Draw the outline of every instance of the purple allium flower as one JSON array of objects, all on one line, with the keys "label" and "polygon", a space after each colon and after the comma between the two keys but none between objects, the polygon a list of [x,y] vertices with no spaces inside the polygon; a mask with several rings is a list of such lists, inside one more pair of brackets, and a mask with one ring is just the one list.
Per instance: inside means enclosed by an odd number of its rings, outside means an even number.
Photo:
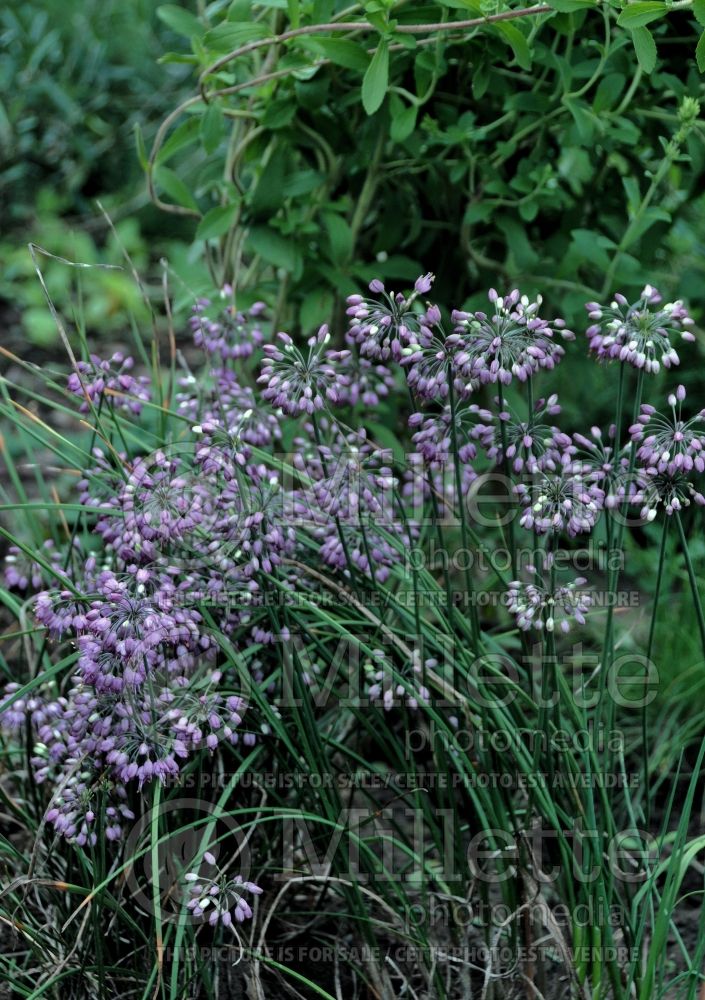
[{"label": "purple allium flower", "polygon": [[[215,926],[219,923],[226,927],[233,927],[233,922],[240,923],[252,918],[254,912],[245,897],[246,893],[256,896],[263,892],[262,888],[238,875],[233,878],[220,871],[215,872],[215,877],[210,877],[194,871],[185,874],[184,879],[187,884],[190,898],[186,906],[193,917],[206,919],[211,926]],[[215,858],[211,853],[205,852],[204,859],[209,866],[218,866]]]},{"label": "purple allium flower", "polygon": [[693,486],[687,475],[681,472],[672,473],[660,472],[653,466],[640,470],[636,490],[631,498],[631,502],[640,506],[640,516],[647,522],[654,521],[661,506],[669,517],[694,503],[700,506],[705,506],[705,496]]},{"label": "purple allium flower", "polygon": [[631,502],[639,487],[639,477],[630,471],[630,463],[626,454],[619,454],[615,447],[616,427],[611,425],[606,436],[597,425],[591,428],[589,437],[578,432],[573,435],[577,456],[588,479],[601,487],[605,494],[604,505],[606,509],[615,509],[626,501]]},{"label": "purple allium flower", "polygon": [[419,277],[416,281],[413,292],[407,297],[402,294],[386,290],[384,284],[376,279],[371,282],[369,287],[373,294],[382,296],[382,301],[366,298],[358,294],[347,296],[347,313],[350,318],[349,336],[358,344],[362,355],[377,360],[385,361],[391,358],[397,361],[401,360],[403,347],[410,338],[424,338],[431,333],[423,330],[425,321],[424,314],[413,308],[417,298],[430,290],[434,277],[431,273]]},{"label": "purple allium flower", "polygon": [[[33,559],[22,549],[14,545],[10,545],[6,554],[4,576],[7,587],[23,591],[30,588],[35,591],[39,590],[42,586],[46,571],[37,561]],[[62,571],[61,556],[54,544],[53,540],[48,539],[42,544],[41,555],[58,573]]]},{"label": "purple allium flower", "polygon": [[242,386],[234,372],[221,368],[211,370],[209,381],[201,380],[194,391],[190,377],[182,382],[183,391],[177,396],[180,413],[190,419],[194,425],[194,430],[207,443],[225,442],[228,438],[239,443],[234,458],[242,464],[249,459],[250,452],[247,445],[265,449],[281,437],[281,427],[276,415],[267,407],[262,405],[249,386]]},{"label": "purple allium flower", "polygon": [[[554,393],[547,399],[542,398],[537,400],[529,420],[523,420],[516,416],[511,407],[498,411],[496,420],[488,411],[482,411],[484,422],[476,425],[473,435],[490,459],[498,466],[503,460],[503,436],[506,441],[507,458],[514,472],[519,473],[526,469],[530,473],[536,472],[544,462],[547,451],[554,450],[565,451],[569,441],[555,426],[542,422],[548,417],[555,416],[561,412],[557,397]],[[496,403],[499,408],[499,398]]]},{"label": "purple allium flower", "polygon": [[345,361],[349,352],[324,350],[331,338],[326,325],[320,328],[317,335],[308,340],[308,354],[304,355],[286,333],[279,333],[278,337],[284,346],[265,345],[264,350],[266,356],[262,363],[262,374],[257,381],[265,386],[262,394],[264,398],[290,415],[311,414],[324,408],[324,399],[336,404],[341,401],[348,386],[348,377],[335,367],[338,362]]},{"label": "purple allium flower", "polygon": [[668,394],[668,402],[671,412],[669,417],[663,415],[647,404],[642,404],[639,419],[630,429],[632,440],[639,444],[636,456],[642,465],[670,475],[695,471],[702,473],[705,469],[705,408],[687,420],[683,420],[682,405],[686,397],[685,386],[679,385],[675,393]]},{"label": "purple allium flower", "polygon": [[400,674],[390,661],[384,650],[373,650],[371,659],[366,660],[363,665],[367,696],[371,702],[380,704],[384,711],[390,711],[393,707],[405,706],[413,711],[417,710],[420,703],[427,703],[431,700],[429,690],[423,682],[425,670],[430,670],[437,666],[437,660],[428,659],[422,663],[420,655],[415,650],[410,668],[410,675]]},{"label": "purple allium flower", "polygon": [[[596,524],[604,504],[604,490],[591,480],[590,470],[566,452],[555,458],[549,453],[550,462],[543,461],[543,468],[536,473],[528,483],[517,484],[514,489],[524,510],[519,522],[522,526],[539,534],[556,534],[564,530],[571,536],[591,531]],[[546,467],[548,463],[556,469]]]},{"label": "purple allium flower", "polygon": [[190,322],[196,346],[201,347],[208,353],[218,355],[222,360],[248,358],[262,343],[264,338],[262,328],[266,307],[264,303],[257,302],[245,312],[236,310],[232,287],[227,285],[222,288],[220,299],[227,304],[220,305],[214,319],[208,313],[212,304],[209,298],[200,298],[193,307]]},{"label": "purple allium flower", "polygon": [[452,316],[456,331],[462,342],[455,357],[455,366],[465,379],[478,379],[481,383],[500,382],[508,385],[514,376],[523,382],[541,369],[552,369],[562,358],[565,350],[553,340],[556,332],[566,340],[574,340],[574,334],[566,328],[562,318],[549,322],[538,315],[542,300],[539,295],[534,303],[516,289],[502,297],[492,288],[487,296],[495,309],[491,316],[481,311],[470,313],[455,310]]},{"label": "purple allium flower", "polygon": [[552,579],[553,557],[544,553],[540,573],[535,566],[527,566],[526,571],[532,576],[528,582],[511,581],[506,596],[508,611],[516,617],[518,627],[526,632],[532,628],[551,632],[558,628],[565,633],[570,632],[571,622],[585,625],[585,616],[592,603],[592,596],[583,589],[586,579],[579,576],[569,583],[559,583]]},{"label": "purple allium flower", "polygon": [[[411,415],[408,422],[413,431],[412,441],[416,450],[428,465],[439,467],[453,458],[451,423],[451,408],[447,404],[440,413],[426,413],[419,411]],[[492,420],[491,413],[475,404],[458,406],[455,413],[456,433],[459,461],[464,464],[470,464],[477,456],[477,440],[483,440],[482,431],[487,429],[487,422]]]},{"label": "purple allium flower", "polygon": [[590,348],[600,360],[618,359],[626,362],[636,368],[642,368],[648,373],[657,373],[662,363],[667,368],[679,364],[679,357],[672,343],[672,336],[679,334],[683,340],[691,342],[695,339],[689,328],[694,324],[681,300],[661,305],[662,298],[659,292],[650,285],[646,285],[637,301],[630,304],[623,294],[617,293],[608,307],[592,301],[586,305],[589,317],[594,323],[586,330]]},{"label": "purple allium flower", "polygon": [[466,399],[477,386],[477,381],[466,381],[458,376],[454,366],[455,357],[462,344],[461,338],[457,334],[445,335],[442,329],[440,312],[436,306],[429,306],[422,318],[417,335],[409,333],[406,345],[403,349],[401,362],[407,370],[407,380],[409,385],[419,397],[427,401],[444,400],[449,394],[448,378],[450,374],[459,399]]},{"label": "purple allium flower", "polygon": [[[354,407],[360,404],[371,409],[377,407],[382,399],[388,398],[395,385],[394,376],[387,366],[364,357],[359,356],[357,352],[351,351],[341,364],[341,370],[348,380],[347,385],[341,386],[340,403]],[[355,341],[346,333],[346,342],[353,346]]]},{"label": "purple allium flower", "polygon": [[86,413],[91,409],[88,399],[97,407],[103,398],[106,394],[110,402],[120,408],[139,414],[142,408],[142,403],[151,399],[150,382],[146,376],[135,377],[131,373],[134,363],[133,358],[124,356],[121,352],[115,352],[109,360],[103,360],[95,355],[90,355],[90,362],[78,361],[74,372],[69,376],[67,384],[68,389],[83,400],[79,408],[81,412]]}]

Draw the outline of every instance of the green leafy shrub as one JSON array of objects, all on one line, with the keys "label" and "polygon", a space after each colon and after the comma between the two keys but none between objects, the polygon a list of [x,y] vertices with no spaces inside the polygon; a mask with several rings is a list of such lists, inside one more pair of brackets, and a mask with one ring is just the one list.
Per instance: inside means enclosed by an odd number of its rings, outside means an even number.
[{"label": "green leafy shrub", "polygon": [[168,5],[160,15],[187,38],[191,52],[166,57],[192,62],[201,87],[164,122],[147,164],[152,193],[160,207],[194,218],[194,236],[205,245],[217,281],[246,278],[279,300],[278,315],[308,330],[324,320],[340,321],[340,291],[349,291],[371,278],[369,259],[384,279],[410,280],[424,261],[444,276],[443,294],[457,301],[501,278],[559,297],[570,322],[587,294],[636,289],[647,272],[668,289],[691,295],[697,308],[703,301],[698,265],[679,266],[677,245],[691,232],[705,160],[697,106],[703,84],[694,58],[683,60],[683,34],[696,46],[701,7],[660,3],[598,4],[585,0],[554,0],[530,16],[473,0],[418,4],[371,2],[362,10],[331,2],[247,3],[236,1],[197,20]]}]

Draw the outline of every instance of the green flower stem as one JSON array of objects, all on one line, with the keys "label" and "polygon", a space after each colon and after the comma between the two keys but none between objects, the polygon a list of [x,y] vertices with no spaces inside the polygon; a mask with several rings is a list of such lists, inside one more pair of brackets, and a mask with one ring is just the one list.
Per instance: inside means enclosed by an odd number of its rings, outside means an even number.
[{"label": "green flower stem", "polygon": [[[659,558],[648,639],[646,650],[646,671],[648,669],[651,659],[655,634],[659,600],[663,576],[667,538],[670,519],[664,515],[659,554]],[[649,751],[646,704],[643,704],[641,710],[643,773],[646,827],[650,829],[650,812],[651,798],[649,794]]]},{"label": "green flower stem", "polygon": [[[465,551],[465,572],[466,590],[469,597],[475,593],[467,560],[469,546],[462,486],[462,474],[457,437],[456,418],[456,404],[452,370],[448,370],[449,400],[451,415],[451,438],[453,453],[456,487],[460,521],[462,546]],[[478,611],[475,601],[470,600],[470,616],[476,655],[479,651],[480,629]]]},{"label": "green flower stem", "polygon": [[[614,640],[614,599],[608,605],[603,649],[604,653],[602,669],[600,675],[600,703],[603,700],[607,684],[608,673],[612,663]],[[632,423],[636,422],[640,411],[643,388],[644,373],[643,369],[639,369],[633,409]],[[611,597],[615,595],[619,581],[619,566],[608,568],[608,591]],[[622,520],[616,527],[615,543],[609,553],[623,551],[624,525]],[[636,461],[636,446],[633,440],[630,447],[630,455],[627,482],[628,490],[634,473]],[[618,394],[618,415],[621,424],[621,413],[623,406],[623,382],[624,370],[620,376],[620,390]],[[618,428],[615,435],[615,453],[619,450]],[[628,510],[627,503],[623,509]]]},{"label": "green flower stem", "polygon": [[[503,472],[507,485],[511,488],[512,481],[507,454],[507,439],[505,423],[500,416],[500,430],[502,450],[502,466]],[[516,554],[514,523],[513,516],[509,519],[508,526],[508,538],[511,561],[513,579],[518,579],[518,570]],[[504,399],[503,390],[501,382],[497,382],[500,415],[504,410]],[[510,491],[510,500],[512,500]]]}]

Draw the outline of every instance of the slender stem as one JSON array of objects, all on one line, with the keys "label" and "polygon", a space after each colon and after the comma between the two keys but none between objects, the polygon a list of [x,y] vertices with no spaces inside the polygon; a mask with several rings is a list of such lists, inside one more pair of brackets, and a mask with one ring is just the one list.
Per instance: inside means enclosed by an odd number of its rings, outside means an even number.
[{"label": "slender stem", "polygon": [[[613,659],[613,648],[614,600],[610,600],[608,605],[603,649],[604,653],[603,662],[600,678],[600,701],[602,701],[606,689],[607,677]],[[636,422],[639,415],[643,390],[644,370],[639,368],[635,395],[632,422]],[[619,566],[612,568],[608,568],[608,590],[610,597],[614,597],[618,586],[619,578]],[[630,448],[630,455],[627,482],[627,489],[629,489],[636,464],[636,443],[632,440]],[[615,532],[615,543],[612,552],[622,551],[624,534],[624,521],[621,517]],[[618,413],[620,424],[621,420],[624,369],[621,370],[618,398]],[[615,449],[618,450],[618,435],[621,431],[616,427],[615,436]]]},{"label": "slender stem", "polygon": [[[645,669],[648,671],[651,660],[654,640],[660,593],[664,569],[667,538],[670,519],[665,515],[663,522],[657,572],[649,632],[646,650],[646,660]],[[641,713],[643,772],[646,829],[650,827],[649,763],[649,748],[647,722],[646,700],[644,697]]]},{"label": "slender stem", "polygon": [[689,579],[700,635],[703,654],[705,657],[705,619],[696,576],[690,555],[687,541],[679,512],[675,512],[675,516]]},{"label": "slender stem", "polygon": [[479,635],[480,631],[477,606],[471,595],[475,595],[468,562],[469,548],[462,483],[462,474],[457,437],[455,390],[453,382],[453,373],[449,365],[448,376],[450,412],[451,414],[451,440],[453,452],[456,487],[460,520],[462,545],[464,552],[466,590],[470,601],[470,613],[471,623],[475,645],[475,653],[479,653]]},{"label": "slender stem", "polygon": [[[509,492],[509,499],[512,499],[511,488],[512,490],[512,481],[510,473],[509,462],[507,454],[507,439],[505,422],[502,420],[501,415],[504,410],[504,399],[502,383],[497,381],[498,392],[500,433],[502,450],[502,466],[503,472]],[[516,556],[514,522],[514,510],[508,524],[508,536],[513,578],[518,579],[518,569]]]}]

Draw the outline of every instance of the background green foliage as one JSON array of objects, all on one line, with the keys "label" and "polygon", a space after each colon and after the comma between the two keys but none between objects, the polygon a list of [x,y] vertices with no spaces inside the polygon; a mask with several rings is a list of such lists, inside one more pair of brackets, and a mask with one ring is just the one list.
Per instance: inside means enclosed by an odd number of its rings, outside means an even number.
[{"label": "background green foliage", "polygon": [[[696,49],[699,12],[689,4],[635,3],[628,6],[582,0],[554,0],[548,13],[456,31],[405,33],[414,26],[497,14],[501,6],[472,0],[419,4],[374,2],[347,8],[341,3],[235,2],[200,20],[181,19],[172,5],[159,10],[185,37],[178,57],[192,62],[203,90],[172,121],[152,155],[149,169],[159,198],[194,216],[194,237],[206,244],[216,280],[231,280],[240,266],[257,293],[278,297],[280,320],[307,330],[339,313],[341,297],[374,274],[400,283],[429,268],[442,276],[437,298],[458,303],[481,300],[488,285],[516,284],[541,292],[572,321],[581,321],[586,296],[636,290],[647,279],[702,306],[702,264],[696,251],[704,154],[702,125],[682,128],[677,114],[685,97],[700,98],[703,84],[695,59],[682,60],[684,42]],[[263,40],[341,20],[367,24],[359,30],[299,35],[251,49]]]},{"label": "background green foliage", "polygon": [[[106,238],[107,228],[95,203],[98,197],[118,225],[120,236],[139,266],[144,266],[165,248],[166,237],[179,234],[176,227],[149,206],[139,162],[134,154],[134,128],[138,125],[148,130],[169,110],[185,74],[180,66],[159,66],[159,56],[177,37],[157,16],[155,0],[88,0],[79,4],[47,0],[29,4],[11,0],[0,8],[0,310],[4,299],[10,315],[21,312],[25,331],[36,344],[51,345],[57,336],[25,245],[31,239],[55,254],[88,263],[118,263],[121,251]],[[118,330],[139,307],[139,297],[129,276],[113,271],[93,271],[87,280],[90,291],[85,316],[94,332]],[[49,269],[49,286],[59,306],[71,311],[75,273],[55,263]]]}]

